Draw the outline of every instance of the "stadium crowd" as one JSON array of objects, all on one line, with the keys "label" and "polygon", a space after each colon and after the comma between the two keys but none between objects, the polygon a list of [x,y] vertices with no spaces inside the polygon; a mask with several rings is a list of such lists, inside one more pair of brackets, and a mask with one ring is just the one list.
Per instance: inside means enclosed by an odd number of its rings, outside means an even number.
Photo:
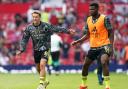
[{"label": "stadium crowd", "polygon": [[[29,3],[31,4],[26,13],[12,13],[14,14],[5,13],[1,14],[0,19],[0,65],[17,64],[25,65],[34,63],[33,58],[33,54],[31,54],[32,49],[32,45],[30,42],[25,53],[23,53],[20,57],[16,57],[15,54],[17,48],[18,50],[19,46],[18,47],[20,38],[21,39],[23,31],[25,26],[30,23],[32,19],[31,16],[31,12],[34,10],[40,10],[41,6],[40,2],[45,3],[51,0],[43,0],[38,2],[35,0],[0,0],[0,5],[4,3]],[[46,9],[47,10],[41,10],[42,12],[42,21],[50,23],[54,25],[58,25],[67,28],[71,28],[75,29],[77,33],[74,37],[70,37],[69,35],[65,34],[64,35],[60,34],[63,40],[62,52],[61,58],[62,64],[81,64],[83,60],[82,59],[83,56],[86,56],[86,53],[89,47],[88,42],[87,40],[82,46],[77,46],[76,48],[70,47],[70,44],[72,40],[76,40],[82,36],[82,27],[84,26],[88,13],[80,14],[76,10],[78,3],[88,3],[92,0],[59,0],[63,2],[62,3],[66,4],[66,9],[67,7],[66,13],[64,13],[60,10],[57,10],[53,7],[50,11]],[[112,58],[111,57],[111,62],[113,62],[119,64],[124,64],[128,63],[128,13],[127,8],[128,10],[128,4],[127,0],[99,0],[102,6],[103,5],[107,6],[107,8],[105,8],[105,12],[111,20],[111,22],[113,26],[115,40],[114,43],[114,54]],[[120,8],[116,7],[120,6]]]}]

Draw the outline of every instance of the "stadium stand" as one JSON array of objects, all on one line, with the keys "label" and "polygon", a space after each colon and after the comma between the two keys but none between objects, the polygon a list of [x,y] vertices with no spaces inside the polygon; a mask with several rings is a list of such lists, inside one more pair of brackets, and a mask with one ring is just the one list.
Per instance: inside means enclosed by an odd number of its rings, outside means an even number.
[{"label": "stadium stand", "polygon": [[[46,0],[39,0],[38,2],[35,0],[1,0],[0,5],[0,55],[5,55],[8,59],[9,57],[9,61],[7,61],[7,64],[19,64],[23,65],[32,64],[34,63],[32,56],[33,56],[32,51],[32,45],[30,41],[28,46],[26,52],[22,54],[20,58],[18,58],[14,56],[15,52],[18,47],[19,41],[21,38],[24,27],[28,24],[27,12],[31,9],[33,10],[38,9],[40,9],[41,5],[39,2],[41,2],[44,4],[48,1]],[[101,12],[104,11],[104,13],[108,15],[110,18],[112,22],[114,30],[115,41],[114,45],[115,49],[115,56],[112,57],[111,61],[112,63],[116,63],[121,65],[126,64],[128,59],[126,59],[127,54],[128,38],[128,10],[127,12],[128,6],[128,2],[124,2],[120,0],[110,0],[98,0],[101,4]],[[82,33],[82,30],[81,30],[85,23],[86,19],[88,15],[88,10],[89,2],[92,0],[61,0],[63,5],[64,3],[66,6],[66,13],[61,9],[57,9],[57,7],[50,7],[51,9],[46,8],[42,10],[42,13],[47,12],[49,17],[49,23],[62,26],[68,28],[73,28],[77,31],[81,33]],[[74,48],[70,47],[69,52],[70,57],[69,57],[66,62],[62,56],[61,59],[62,64],[67,65],[72,65],[76,64],[74,58]],[[66,39],[69,44],[72,40],[80,38],[77,35],[73,37],[67,36],[65,33],[64,35],[60,34],[63,39]],[[81,54],[81,55],[77,55],[81,57],[81,61],[80,59],[77,65],[82,64],[83,60],[82,56],[83,56],[83,52],[80,46]],[[5,54],[2,50],[6,50]],[[4,65],[1,61],[0,65]],[[51,16],[52,19],[50,19]]]}]

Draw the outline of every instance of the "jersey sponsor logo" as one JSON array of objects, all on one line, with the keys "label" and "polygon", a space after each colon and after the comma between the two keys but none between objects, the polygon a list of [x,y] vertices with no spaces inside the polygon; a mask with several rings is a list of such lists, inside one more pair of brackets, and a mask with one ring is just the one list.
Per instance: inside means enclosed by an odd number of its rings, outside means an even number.
[{"label": "jersey sponsor logo", "polygon": [[41,49],[39,50],[43,51],[47,49],[45,48],[47,47],[43,46],[39,48]]},{"label": "jersey sponsor logo", "polygon": [[94,27],[92,31],[92,35],[93,34],[95,38],[98,38],[98,33],[96,27]]},{"label": "jersey sponsor logo", "polygon": [[45,51],[44,54],[45,57],[48,57],[48,51]]},{"label": "jersey sponsor logo", "polygon": [[105,52],[110,53],[110,47],[106,46],[104,46]]}]

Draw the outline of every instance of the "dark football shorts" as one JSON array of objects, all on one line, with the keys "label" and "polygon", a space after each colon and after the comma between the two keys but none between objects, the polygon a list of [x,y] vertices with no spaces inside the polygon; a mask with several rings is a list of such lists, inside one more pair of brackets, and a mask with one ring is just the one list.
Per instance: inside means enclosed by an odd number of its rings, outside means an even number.
[{"label": "dark football shorts", "polygon": [[40,61],[42,58],[46,60],[47,62],[48,60],[49,54],[49,50],[44,50],[46,51],[34,51],[34,59],[35,63],[40,63]]},{"label": "dark football shorts", "polygon": [[101,55],[106,54],[109,56],[110,56],[112,52],[112,48],[113,49],[111,45],[109,44],[110,45],[101,46],[103,47],[90,48],[90,50],[88,52],[87,57],[92,60],[94,60],[101,57]]},{"label": "dark football shorts", "polygon": [[54,52],[51,52],[51,56],[53,61],[58,61],[59,60],[60,52],[58,51]]}]

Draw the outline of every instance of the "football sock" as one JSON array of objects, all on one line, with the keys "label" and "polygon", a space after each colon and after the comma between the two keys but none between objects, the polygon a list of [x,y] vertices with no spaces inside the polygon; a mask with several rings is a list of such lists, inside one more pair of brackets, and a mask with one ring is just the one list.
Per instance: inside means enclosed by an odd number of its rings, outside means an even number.
[{"label": "football sock", "polygon": [[110,77],[108,76],[104,76],[104,80],[105,86],[106,88],[110,87]]},{"label": "football sock", "polygon": [[80,85],[85,86],[86,86],[87,78],[87,76],[82,76],[82,84]]},{"label": "football sock", "polygon": [[40,84],[42,84],[46,81],[46,77],[40,77]]},{"label": "football sock", "polygon": [[102,83],[103,81],[102,74],[97,74],[99,83]]}]

